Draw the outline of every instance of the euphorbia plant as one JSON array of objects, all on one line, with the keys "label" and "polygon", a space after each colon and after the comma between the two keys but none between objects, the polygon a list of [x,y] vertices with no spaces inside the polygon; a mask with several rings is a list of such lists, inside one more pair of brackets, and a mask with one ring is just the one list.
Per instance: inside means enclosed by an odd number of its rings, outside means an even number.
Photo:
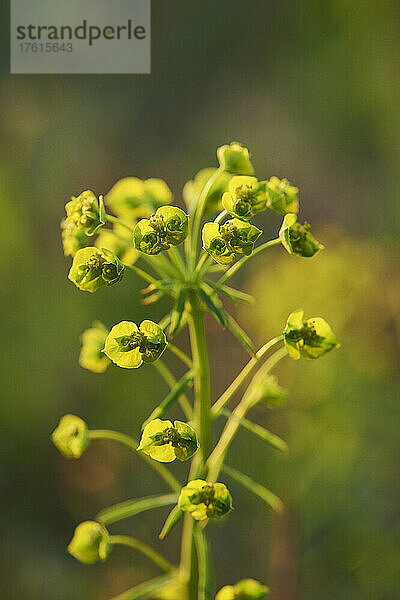
[{"label": "euphorbia plant", "polygon": [[[97,373],[104,372],[113,363],[119,367],[131,369],[155,367],[170,387],[170,393],[155,406],[149,406],[149,416],[144,423],[132,424],[140,442],[126,434],[108,430],[92,430],[76,415],[64,415],[52,436],[53,442],[66,457],[77,460],[94,439],[114,440],[137,452],[159,475],[170,490],[166,494],[130,500],[103,510],[94,519],[78,525],[68,547],[69,552],[83,564],[105,560],[115,545],[124,544],[144,554],[165,573],[118,596],[118,600],[134,600],[139,598],[245,600],[266,598],[269,588],[253,579],[228,582],[216,595],[207,531],[213,520],[226,519],[233,506],[228,480],[233,479],[278,511],[282,509],[282,501],[265,486],[226,463],[229,447],[240,426],[276,449],[284,450],[288,447],[281,438],[248,419],[246,414],[257,404],[273,407],[281,403],[285,395],[271,371],[283,357],[316,359],[339,345],[329,325],[320,317],[303,320],[303,310],[295,310],[277,330],[277,336],[257,350],[247,334],[223,306],[224,296],[236,302],[249,302],[249,295],[228,285],[229,280],[253,257],[273,246],[282,245],[289,254],[309,259],[323,247],[310,233],[308,224],[297,223],[298,190],[285,179],[258,180],[255,176],[248,150],[236,142],[218,149],[219,168],[202,169],[184,188],[186,211],[171,205],[172,195],[164,181],[156,179],[144,181],[132,177],[119,181],[104,198],[87,190],[66,204],[67,215],[62,224],[65,254],[74,256],[69,278],[80,290],[92,292],[121,283],[127,271],[146,282],[143,304],[149,305],[166,296],[170,301],[170,310],[160,322],[127,320],[116,324],[109,330],[98,321],[82,334],[81,366]],[[250,355],[250,360],[218,399],[211,398],[209,355],[204,320],[206,312],[211,313],[221,327],[230,330]],[[163,541],[179,522],[183,521],[180,563],[173,565],[157,552],[136,538],[113,534],[107,529],[111,524],[144,511],[170,505],[172,509],[159,535]],[[258,213],[270,209],[284,216],[278,238],[254,246],[263,232],[249,221]],[[178,381],[164,362],[169,350],[185,365],[185,373]],[[187,328],[189,333],[191,357],[170,342],[178,332]],[[175,460],[191,462],[187,477],[180,482],[166,464]],[[168,413],[178,402],[184,420],[170,420]],[[213,426],[218,418],[226,421],[219,439],[214,439]],[[232,411],[226,407],[239,396]],[[88,246],[94,235],[99,235],[94,245]]]}]

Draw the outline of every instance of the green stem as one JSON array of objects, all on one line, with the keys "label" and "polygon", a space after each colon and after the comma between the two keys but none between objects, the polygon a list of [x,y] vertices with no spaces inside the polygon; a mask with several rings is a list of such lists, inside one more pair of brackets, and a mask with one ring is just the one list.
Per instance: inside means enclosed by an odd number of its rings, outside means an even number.
[{"label": "green stem", "polygon": [[160,567],[163,571],[168,572],[172,571],[174,567],[171,563],[145,543],[135,538],[129,536],[121,535],[111,535],[110,538],[110,543],[114,545],[124,545],[139,551],[145,556],[150,559],[153,563]]},{"label": "green stem", "polygon": [[271,247],[282,244],[280,238],[277,238],[264,243],[253,251],[251,255],[244,257],[238,261],[228,269],[218,282],[218,284],[222,284],[232,277],[239,269],[251,259],[264,250]]},{"label": "green stem", "polygon": [[137,452],[137,448],[139,444],[134,438],[122,433],[110,430],[90,430],[89,435],[91,439],[98,439],[116,441],[126,446],[133,451],[149,464],[160,476],[174,492],[180,492],[181,486],[177,479],[172,475],[166,467],[150,458],[142,452]]},{"label": "green stem", "polygon": [[171,261],[177,270],[183,280],[185,280],[186,276],[186,267],[184,262],[179,251],[176,247],[172,246],[171,246],[168,252],[169,257]]},{"label": "green stem", "polygon": [[107,214],[106,216],[106,220],[111,223],[120,225],[129,230],[131,234],[133,234],[133,230],[132,227],[118,218],[112,215]]},{"label": "green stem", "polygon": [[193,366],[193,363],[191,359],[182,351],[180,349],[170,342],[168,342],[168,344],[167,349],[168,349],[172,352],[185,364],[190,368],[194,367]]},{"label": "green stem", "polygon": [[[152,363],[167,384],[171,390],[177,385],[177,381],[169,369],[162,360],[158,359],[156,362]],[[190,420],[192,419],[192,408],[189,401],[186,396],[187,395],[182,394],[178,401],[187,419]]]},{"label": "green stem", "polygon": [[123,263],[125,268],[133,272],[146,281],[146,282],[151,283],[157,283],[157,280],[146,272],[139,268],[133,265],[130,265]]},{"label": "green stem", "polygon": [[[240,426],[242,420],[245,416],[247,412],[254,404],[251,392],[249,394],[250,386],[233,412],[226,425],[214,450],[210,456],[208,462],[209,465],[208,480],[212,482],[216,481],[223,464],[227,452],[232,441]],[[265,364],[263,368],[263,376],[267,375],[282,358],[287,355],[287,351],[284,346],[274,353]]]},{"label": "green stem", "polygon": [[231,399],[246,380],[258,366],[260,361],[270,349],[283,340],[283,336],[282,335],[272,339],[258,350],[254,358],[251,359],[227,389],[213,405],[211,411],[212,418],[216,418],[222,409]]}]

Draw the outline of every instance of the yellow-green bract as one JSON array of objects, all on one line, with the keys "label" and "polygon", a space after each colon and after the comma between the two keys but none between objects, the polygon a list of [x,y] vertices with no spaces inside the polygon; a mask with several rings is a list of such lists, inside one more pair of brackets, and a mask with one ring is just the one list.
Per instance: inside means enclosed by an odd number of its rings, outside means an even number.
[{"label": "yellow-green bract", "polygon": [[254,169],[250,161],[250,155],[248,149],[237,142],[232,142],[231,144],[222,146],[217,149],[217,156],[221,169],[229,173],[241,175],[251,175],[254,173]]},{"label": "yellow-green bract", "polygon": [[199,521],[208,518],[219,518],[225,515],[232,510],[232,498],[230,493],[226,486],[222,483],[209,483],[200,479],[189,481],[186,486],[182,488],[178,503],[179,507],[182,511],[190,513],[193,518]]},{"label": "yellow-green bract", "polygon": [[143,432],[138,451],[142,451],[147,454],[152,458],[160,462],[172,462],[177,458],[182,461],[184,461],[192,457],[197,450],[199,446],[195,431],[186,423],[179,421],[172,422],[167,420],[163,421],[159,419],[155,419],[146,425]]},{"label": "yellow-green bract", "polygon": [[65,256],[74,256],[78,250],[87,246],[90,239],[83,229],[78,227],[73,219],[69,217],[67,217],[61,221],[62,237],[62,241],[64,253]]},{"label": "yellow-green bract", "polygon": [[203,247],[219,264],[230,264],[234,259],[235,253],[247,255],[251,254],[254,248],[254,243],[262,233],[261,230],[245,221],[235,218],[225,222],[222,226],[214,222],[204,224],[202,233]]},{"label": "yellow-green bract", "polygon": [[303,322],[304,310],[297,310],[289,315],[284,332],[284,342],[289,355],[296,360],[301,356],[312,359],[322,356],[334,348],[340,346],[332,330],[326,321],[322,318],[318,317],[313,317]]},{"label": "yellow-green bract", "polygon": [[325,247],[316,240],[310,232],[310,226],[307,222],[302,225],[297,222],[297,215],[293,213],[289,213],[285,215],[279,234],[282,244],[289,253],[297,256],[310,258]]},{"label": "yellow-green bract", "polygon": [[239,581],[237,584],[224,586],[217,594],[215,600],[261,600],[265,598],[269,592],[268,587],[261,584],[257,581],[249,578]]},{"label": "yellow-green bract", "polygon": [[71,201],[66,204],[65,209],[67,214],[67,218],[74,222],[77,228],[82,228],[86,235],[90,236],[94,235],[99,228],[106,222],[106,216],[102,196],[97,197],[92,191],[88,190],[83,192],[77,197],[72,197]]},{"label": "yellow-green bract", "polygon": [[130,219],[140,217],[148,217],[161,206],[168,204],[172,201],[172,193],[165,181],[161,179],[155,178],[148,179],[144,181],[136,177],[126,177],[116,182],[107,194],[105,198],[106,203],[116,215],[124,219]]},{"label": "yellow-green bract", "polygon": [[228,186],[228,191],[224,193],[222,200],[223,206],[228,213],[240,219],[249,219],[256,214],[266,209],[268,196],[266,186],[266,182],[259,182],[256,177],[246,176],[234,176],[231,180]]},{"label": "yellow-green bract", "polygon": [[124,267],[121,261],[110,251],[104,248],[99,249],[92,247],[88,247],[78,251],[74,257],[73,262],[68,277],[79,289],[93,293],[102,287],[114,285],[122,279],[124,272]]},{"label": "yellow-green bract", "polygon": [[298,193],[298,188],[291,185],[287,179],[280,180],[277,176],[272,176],[267,183],[267,191],[268,193],[267,206],[279,214],[294,213],[298,213],[299,208]]},{"label": "yellow-green bract", "polygon": [[268,376],[255,377],[250,388],[248,388],[249,402],[255,404],[260,402],[271,408],[276,407],[281,405],[287,395],[287,391],[279,385],[276,377],[272,375],[266,375]]},{"label": "yellow-green bract", "polygon": [[90,440],[88,428],[85,422],[79,417],[71,414],[67,414],[61,418],[59,424],[53,432],[51,438],[54,444],[65,457],[79,459],[89,444]]},{"label": "yellow-green bract", "polygon": [[139,327],[133,322],[129,321],[123,321],[113,327],[107,337],[103,351],[114,363],[123,368],[139,368],[143,362],[150,363],[158,359],[164,351],[167,345],[166,337],[162,329],[155,323],[149,320],[144,320]]},{"label": "yellow-green bract", "polygon": [[108,329],[103,324],[98,321],[95,321],[90,329],[89,328],[82,333],[80,338],[81,342],[81,349],[79,357],[79,364],[84,368],[96,373],[100,373],[105,372],[110,363],[109,358],[102,352],[108,333]]},{"label": "yellow-green bract", "polygon": [[85,564],[92,564],[106,559],[110,552],[112,547],[110,541],[110,537],[107,530],[100,523],[93,521],[86,521],[79,524],[75,530],[72,538],[68,546],[68,552],[78,560]]},{"label": "yellow-green bract", "polygon": [[138,222],[134,230],[134,240],[135,248],[148,255],[155,255],[164,250],[168,250],[171,245],[176,246],[183,242],[187,236],[188,232],[188,217],[185,212],[176,207],[170,206],[162,206],[148,219],[143,219]]}]

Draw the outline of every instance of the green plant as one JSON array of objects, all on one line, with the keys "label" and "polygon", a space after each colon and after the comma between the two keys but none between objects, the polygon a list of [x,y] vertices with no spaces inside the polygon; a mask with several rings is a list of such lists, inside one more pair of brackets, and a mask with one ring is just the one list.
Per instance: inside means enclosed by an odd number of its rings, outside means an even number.
[{"label": "green plant", "polygon": [[[328,324],[319,317],[303,321],[303,310],[291,313],[282,333],[256,350],[250,338],[223,306],[223,296],[238,302],[249,302],[250,296],[226,284],[251,258],[271,247],[282,244],[289,254],[310,258],[322,248],[309,231],[309,226],[297,224],[298,190],[287,181],[272,177],[267,181],[260,181],[255,177],[248,150],[236,142],[218,149],[219,168],[203,170],[185,186],[184,195],[188,213],[171,205],[172,195],[164,182],[154,179],[143,181],[136,178],[127,178],[117,183],[103,200],[87,190],[66,205],[67,217],[62,223],[65,254],[74,256],[69,278],[79,289],[90,292],[117,284],[129,270],[146,282],[143,302],[149,305],[165,297],[171,300],[172,308],[159,324],[147,319],[138,325],[131,321],[122,321],[108,330],[98,321],[82,335],[80,365],[95,372],[104,372],[112,362],[120,367],[134,369],[151,362],[172,389],[143,423],[140,443],[126,434],[107,430],[90,430],[80,417],[65,415],[52,435],[53,442],[66,457],[78,459],[92,440],[99,439],[115,440],[136,452],[163,478],[172,493],[127,501],[101,511],[94,520],[79,524],[67,549],[81,562],[88,563],[105,560],[114,545],[123,544],[142,552],[167,574],[122,593],[118,600],[133,600],[141,598],[215,599],[215,593],[206,525],[214,519],[224,518],[232,509],[232,498],[228,488],[220,479],[226,475],[266,502],[274,511],[282,510],[282,502],[275,494],[225,462],[230,445],[240,426],[276,449],[284,450],[288,447],[281,438],[245,417],[257,403],[272,407],[281,404],[285,393],[270,372],[284,356],[318,358],[339,344]],[[212,403],[208,349],[204,321],[205,312],[210,312],[221,326],[230,330],[252,357],[219,399]],[[173,567],[165,558],[137,539],[109,533],[106,527],[129,516],[168,505],[173,507],[160,534],[163,540],[179,522],[183,520],[181,562]],[[248,222],[255,214],[269,208],[285,217],[278,237],[253,248],[262,231]],[[269,589],[250,578],[223,588],[217,594],[218,599],[245,599],[265,598]],[[188,369],[178,382],[161,358],[167,350],[173,352]],[[165,464],[176,460],[192,460],[187,480],[181,484]],[[169,341],[186,326],[190,332],[191,358]],[[161,420],[176,403],[180,404],[186,422]],[[220,418],[227,419],[222,433],[215,444],[212,435],[213,423]],[[203,250],[198,248],[203,216],[220,209],[219,215],[202,227]],[[232,412],[225,407],[250,380],[247,388]],[[99,233],[96,246],[86,247],[91,237]],[[103,230],[106,222],[113,224],[113,229]],[[146,269],[135,265],[140,258]],[[193,386],[193,403],[188,397]]]}]

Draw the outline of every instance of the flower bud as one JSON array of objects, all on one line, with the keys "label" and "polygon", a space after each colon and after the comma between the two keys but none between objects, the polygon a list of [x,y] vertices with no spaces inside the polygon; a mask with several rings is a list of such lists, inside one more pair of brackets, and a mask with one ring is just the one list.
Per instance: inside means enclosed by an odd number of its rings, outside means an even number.
[{"label": "flower bud", "polygon": [[83,229],[78,227],[75,222],[71,217],[66,217],[68,218],[63,219],[61,223],[63,248],[65,256],[74,256],[78,250],[87,246],[89,242],[89,238]]},{"label": "flower bud", "polygon": [[309,231],[310,227],[309,223],[304,223],[304,225],[297,224],[297,214],[289,213],[285,215],[279,234],[282,244],[290,254],[302,257],[312,257],[320,250],[325,247],[317,241]]},{"label": "flower bud", "polygon": [[203,247],[219,264],[230,264],[234,259],[234,253],[241,254],[250,255],[254,248],[254,244],[263,231],[245,221],[236,218],[227,221],[222,225],[215,223],[205,223],[202,233]]},{"label": "flower bud", "polygon": [[[194,176],[193,180],[189,180],[185,185],[182,192],[185,203],[188,208],[193,211],[197,205],[200,196],[204,187],[217,170],[216,168],[203,168]],[[222,198],[223,194],[227,189],[231,176],[226,172],[222,172],[213,184],[207,194],[204,212],[216,212],[222,210]]]},{"label": "flower bud", "polygon": [[78,251],[75,256],[68,277],[79,289],[92,293],[105,286],[110,286],[117,283],[122,279],[124,272],[124,267],[120,260],[110,251],[104,248],[100,249],[89,247]]},{"label": "flower bud", "polygon": [[106,222],[106,216],[102,196],[96,197],[92,191],[88,190],[83,192],[77,197],[72,197],[71,201],[66,204],[65,208],[68,218],[72,219],[78,228],[83,229],[86,235],[90,236],[94,235],[99,228]]},{"label": "flower bud", "polygon": [[298,188],[291,185],[290,184],[287,179],[280,179],[274,176],[269,179],[267,183],[267,190],[268,194],[267,207],[282,215],[289,213],[298,213],[299,208],[298,195]]},{"label": "flower bud", "polygon": [[236,176],[231,179],[228,187],[228,191],[224,193],[222,200],[223,206],[228,213],[240,219],[249,219],[257,213],[266,209],[268,197],[266,187],[266,182],[259,182],[256,177],[244,176]]},{"label": "flower bud", "polygon": [[187,424],[180,421],[175,421],[173,425],[170,421],[163,421],[159,419],[155,419],[148,423],[144,428],[138,451],[142,451],[155,460],[162,462],[172,462],[177,458],[182,461],[184,461],[192,457],[197,450],[199,446],[195,431]]},{"label": "flower bud", "polygon": [[261,600],[265,598],[269,592],[269,588],[250,578],[239,581],[235,586],[230,585],[224,586],[217,594],[215,600]]},{"label": "flower bud", "polygon": [[76,528],[67,549],[69,553],[79,561],[85,564],[92,564],[97,562],[106,560],[111,550],[112,546],[110,542],[110,537],[107,530],[100,523],[93,521],[86,521],[79,524]]},{"label": "flower bud", "polygon": [[88,428],[86,424],[82,419],[74,415],[68,414],[62,417],[58,425],[51,435],[52,442],[65,457],[79,459],[89,444],[90,440]]},{"label": "flower bud", "polygon": [[192,480],[186,486],[182,488],[178,503],[179,508],[183,511],[190,513],[193,518],[199,521],[208,518],[219,518],[225,515],[232,510],[232,498],[228,490],[224,484],[220,483],[208,483],[203,480]]},{"label": "flower bud", "polygon": [[222,146],[217,149],[217,155],[220,166],[223,170],[233,174],[242,175],[251,175],[254,173],[254,169],[250,161],[250,155],[248,149],[237,142],[232,142],[231,144]]},{"label": "flower bud", "polygon": [[176,207],[164,206],[156,211],[149,219],[143,219],[138,222],[134,230],[134,244],[136,249],[148,255],[155,255],[164,250],[168,250],[171,245],[176,246],[183,242],[187,236],[188,232],[188,216],[180,209]]},{"label": "flower bud", "polygon": [[81,343],[81,349],[79,359],[79,364],[84,368],[96,373],[100,373],[105,372],[110,363],[110,361],[106,355],[102,352],[108,334],[108,330],[102,323],[95,321],[91,327],[83,332],[80,339]]},{"label": "flower bud", "polygon": [[304,310],[297,310],[289,315],[284,332],[284,342],[289,355],[296,360],[303,356],[307,358],[314,359],[322,356],[334,348],[340,346],[333,332],[327,322],[322,318],[316,317],[303,321]]},{"label": "flower bud", "polygon": [[124,368],[139,368],[143,362],[150,363],[158,359],[164,351],[167,345],[166,337],[162,329],[156,323],[146,320],[141,323],[139,327],[134,323],[129,321],[123,321],[113,327],[107,337],[105,342],[104,353],[117,365]]},{"label": "flower bud", "polygon": [[116,215],[126,220],[139,217],[148,217],[161,206],[168,204],[172,201],[172,193],[167,184],[161,179],[152,178],[144,181],[135,177],[128,177],[117,181],[108,193],[105,199],[107,204]]}]

